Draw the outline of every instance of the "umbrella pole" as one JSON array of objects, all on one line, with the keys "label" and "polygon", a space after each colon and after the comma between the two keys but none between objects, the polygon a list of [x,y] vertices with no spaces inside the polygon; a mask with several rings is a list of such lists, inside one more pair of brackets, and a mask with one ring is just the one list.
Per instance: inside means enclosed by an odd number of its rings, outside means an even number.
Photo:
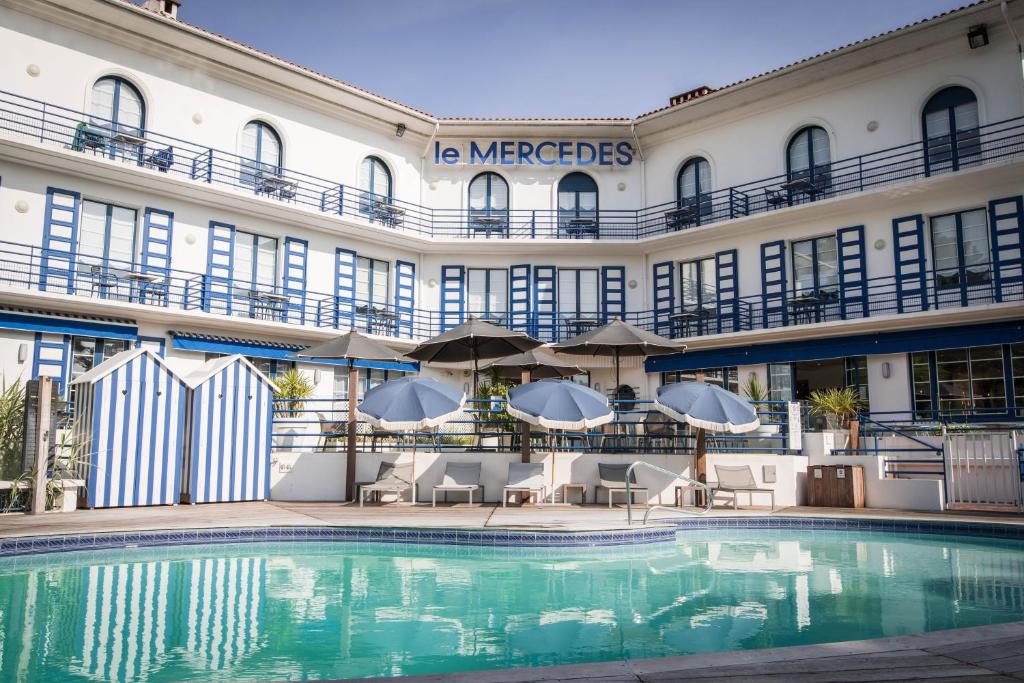
[{"label": "umbrella pole", "polygon": [[346,476],[346,487],[348,491],[347,500],[355,501],[356,443],[356,411],[358,370],[354,365],[354,361],[349,360],[348,388],[348,414],[346,447],[347,445]]},{"label": "umbrella pole", "polygon": [[[525,420],[521,420],[521,463],[530,463],[530,425]],[[531,374],[530,370],[522,370],[521,375],[521,383],[525,385],[531,381]]]},{"label": "umbrella pole", "polygon": [[[706,474],[706,461],[705,457],[706,439],[706,431],[702,428],[698,428],[696,434],[695,461],[695,478],[700,482],[706,484],[707,479]],[[703,490],[698,489],[694,491],[696,505],[702,505],[705,503]]]},{"label": "umbrella pole", "polygon": [[412,460],[412,476],[411,474],[412,481],[412,503],[414,506],[417,502],[416,483],[416,461],[417,441],[418,431],[414,428],[413,433]]},{"label": "umbrella pole", "polygon": [[551,458],[551,503],[555,504],[555,454],[557,447],[557,431],[555,431],[556,437],[552,443]]},{"label": "umbrella pole", "polygon": [[620,428],[618,410],[619,410],[618,391],[620,384],[620,353],[618,348],[614,348],[615,375],[615,385],[613,395],[614,404],[613,409],[616,413],[616,422],[614,429],[616,447],[623,443],[619,437],[619,432]]}]

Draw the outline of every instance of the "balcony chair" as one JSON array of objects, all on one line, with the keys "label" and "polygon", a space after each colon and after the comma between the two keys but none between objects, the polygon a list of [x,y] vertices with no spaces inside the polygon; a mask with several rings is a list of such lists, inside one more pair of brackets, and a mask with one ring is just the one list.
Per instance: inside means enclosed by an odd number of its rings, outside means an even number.
[{"label": "balcony chair", "polygon": [[766,202],[770,208],[777,208],[788,203],[788,197],[786,193],[778,189],[765,188]]},{"label": "balcony chair", "polygon": [[478,462],[474,463],[467,463],[447,462],[442,483],[434,486],[432,492],[432,507],[436,507],[436,495],[439,490],[445,494],[445,503],[449,492],[467,492],[469,505],[473,503],[473,492],[480,490],[481,503],[486,489],[480,482],[482,464]]},{"label": "balcony chair", "polygon": [[166,148],[158,150],[144,156],[144,165],[155,168],[159,171],[164,173],[168,172],[173,165],[174,159],[173,147],[170,146]]},{"label": "balcony chair", "polygon": [[91,126],[85,122],[81,122],[76,125],[71,148],[74,151],[97,150],[105,150],[108,142],[109,137],[107,132]]}]

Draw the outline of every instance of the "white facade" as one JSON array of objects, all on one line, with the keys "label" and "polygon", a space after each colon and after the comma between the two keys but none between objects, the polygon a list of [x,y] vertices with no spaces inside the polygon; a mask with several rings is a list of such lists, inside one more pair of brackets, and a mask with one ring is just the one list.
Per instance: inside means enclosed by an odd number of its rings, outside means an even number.
[{"label": "white facade", "polygon": [[[169,362],[184,373],[200,365],[222,336],[249,343],[250,357],[282,357],[276,344],[307,346],[355,323],[405,349],[471,312],[553,339],[616,315],[669,336],[687,337],[687,354],[658,364],[626,361],[622,380],[648,399],[662,380],[658,370],[735,367],[737,380],[770,377],[768,365],[862,358],[872,412],[907,416],[914,408],[910,353],[929,355],[931,407],[999,407],[992,384],[976,388],[960,403],[943,403],[938,351],[994,345],[1003,349],[1002,418],[1024,403],[1024,370],[1020,247],[995,251],[992,221],[1006,201],[1024,193],[1024,85],[1018,48],[1007,22],[1024,34],[1024,4],[987,2],[832,52],[652,113],[617,120],[440,120],[120,0],[0,0],[0,306],[30,310],[40,327],[7,309],[0,319],[0,365],[6,379],[56,373],[67,382],[88,353],[73,337],[101,339],[103,334],[75,334],[52,314],[117,318],[134,328],[138,343],[163,344]],[[438,150],[509,140],[536,147],[545,141],[628,146],[631,164],[438,164]],[[823,236],[826,251],[840,229],[863,225],[863,247],[853,279],[867,279],[864,309],[847,310],[845,284],[833,279],[810,288],[822,300],[804,306],[806,272],[797,273],[794,243]],[[975,95],[974,141],[957,141],[958,169],[926,143],[924,109],[935,94],[958,85]],[[827,182],[814,192],[785,190],[781,205],[767,206],[769,191],[802,177],[789,158],[789,141],[809,125],[827,132]],[[933,295],[931,305],[919,306],[898,289],[893,219],[920,216],[921,279]],[[935,217],[982,209],[987,243],[977,257],[978,242],[959,235],[958,279],[950,286],[948,261],[936,262]],[[680,263],[735,251],[735,293],[724,297],[721,267],[694,315],[683,295]],[[142,126],[97,124],[96,82],[111,77],[135,88],[144,103]],[[696,156],[708,160],[708,210],[672,226],[667,213],[687,203],[677,190],[679,170]],[[213,223],[235,226],[229,292],[232,316],[201,298],[217,278]],[[49,187],[77,196],[73,246],[56,244],[48,202]],[[173,213],[169,268],[147,256],[146,209]],[[508,184],[508,201],[482,211],[471,203],[470,181],[482,172],[495,172]],[[63,248],[75,253],[75,286],[69,291],[40,282],[44,258]],[[560,204],[559,182],[571,172],[585,172],[598,188],[596,211],[581,194],[571,212]],[[341,283],[350,253],[386,264],[387,284]],[[255,161],[245,126],[252,121],[274,129],[281,145],[280,159]],[[784,297],[769,296],[763,244],[783,243]],[[469,310],[488,297],[471,289],[469,270],[498,269],[492,311]],[[64,335],[64,355],[47,366],[35,331]],[[612,391],[612,372],[606,359],[581,359],[602,391]],[[317,396],[336,395],[333,367],[298,364],[318,373]],[[382,160],[392,185],[367,187],[366,157]],[[135,212],[130,229],[97,219],[106,204]],[[544,309],[544,286],[582,268],[580,285],[556,284],[557,305]],[[790,395],[814,387],[814,368],[795,369]],[[210,337],[205,350],[185,350],[172,331]],[[1003,239],[1020,239],[1024,217],[1000,218]],[[843,258],[820,257],[811,270],[827,280]],[[966,32],[982,23],[989,43],[971,50]],[[464,386],[464,368],[428,370]],[[673,263],[670,293],[655,273],[665,263]],[[304,242],[300,278],[289,250]],[[723,312],[732,305],[747,310],[740,324]],[[153,154],[173,149],[167,168]],[[147,299],[140,286],[161,291]]]}]

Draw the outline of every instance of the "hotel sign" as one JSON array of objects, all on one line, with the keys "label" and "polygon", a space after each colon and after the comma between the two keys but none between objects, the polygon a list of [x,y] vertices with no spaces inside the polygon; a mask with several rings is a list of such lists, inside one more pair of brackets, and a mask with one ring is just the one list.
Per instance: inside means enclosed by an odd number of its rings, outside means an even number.
[{"label": "hotel sign", "polygon": [[505,166],[626,166],[632,163],[634,156],[632,144],[627,141],[555,141],[491,140],[454,143],[435,142],[433,154],[434,165]]}]

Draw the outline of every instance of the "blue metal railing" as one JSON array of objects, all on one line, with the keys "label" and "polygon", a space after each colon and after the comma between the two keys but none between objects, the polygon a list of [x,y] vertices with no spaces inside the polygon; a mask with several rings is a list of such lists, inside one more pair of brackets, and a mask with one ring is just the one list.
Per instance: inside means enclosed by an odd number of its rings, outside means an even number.
[{"label": "blue metal railing", "polygon": [[[937,151],[920,140],[815,167],[814,174],[781,174],[710,192],[688,200],[666,202],[639,209],[576,212],[553,209],[515,209],[483,212],[471,209],[433,209],[390,196],[383,196],[288,168],[269,166],[236,154],[149,130],[128,129],[97,116],[0,90],[0,134],[58,146],[194,181],[230,188],[320,212],[357,218],[387,229],[438,239],[587,239],[636,240],[915,180],[950,170],[951,166],[937,157],[940,152],[948,158],[950,149]],[[978,127],[964,143],[966,152],[959,155],[957,169],[1005,163],[1024,156],[1024,116]]]}]

